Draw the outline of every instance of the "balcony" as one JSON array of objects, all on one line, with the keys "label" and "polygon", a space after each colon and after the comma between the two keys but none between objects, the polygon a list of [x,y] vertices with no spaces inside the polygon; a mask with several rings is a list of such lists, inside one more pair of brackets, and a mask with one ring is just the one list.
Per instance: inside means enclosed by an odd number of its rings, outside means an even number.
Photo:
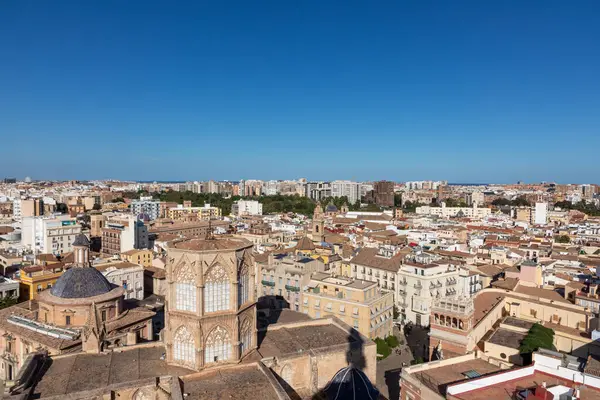
[{"label": "balcony", "polygon": [[300,287],[288,285],[285,285],[285,289],[292,292],[298,292],[300,291]]},{"label": "balcony", "polygon": [[422,285],[420,282],[418,282],[414,284],[414,288],[419,290],[422,289],[423,286]]},{"label": "balcony", "polygon": [[400,301],[398,304],[400,308],[408,308],[409,306],[407,302],[405,301]]},{"label": "balcony", "polygon": [[398,283],[399,285],[406,286],[407,284],[407,283],[406,279],[402,279],[404,280],[400,280]]},{"label": "balcony", "polygon": [[275,282],[263,280],[260,282],[265,286],[269,286],[273,287],[275,286]]},{"label": "balcony", "polygon": [[400,296],[406,296],[407,294],[407,292],[405,290],[399,289],[398,292]]},{"label": "balcony", "polygon": [[456,285],[457,283],[456,279],[448,279],[446,283],[447,287],[448,286]]}]

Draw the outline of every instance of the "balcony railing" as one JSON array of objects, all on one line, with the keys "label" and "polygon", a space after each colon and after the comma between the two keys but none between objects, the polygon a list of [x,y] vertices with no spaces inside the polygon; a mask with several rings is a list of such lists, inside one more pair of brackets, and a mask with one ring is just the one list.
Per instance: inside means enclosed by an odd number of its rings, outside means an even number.
[{"label": "balcony railing", "polygon": [[265,286],[270,286],[274,287],[275,286],[275,282],[263,280],[260,282]]},{"label": "balcony railing", "polygon": [[406,296],[407,294],[408,293],[404,290],[400,289],[399,290],[398,292],[400,296]]},{"label": "balcony railing", "polygon": [[447,287],[448,286],[456,285],[457,283],[456,279],[448,279],[446,283]]},{"label": "balcony railing", "polygon": [[414,288],[417,289],[422,289],[422,284],[419,282],[418,282],[414,284]]},{"label": "balcony railing", "polygon": [[401,280],[397,283],[400,285],[405,286],[407,285],[407,280],[405,279]]},{"label": "balcony railing", "polygon": [[298,292],[300,291],[300,287],[288,285],[285,285],[286,290],[294,292]]},{"label": "balcony railing", "polygon": [[409,305],[408,304],[406,301],[401,301],[399,304],[400,308],[408,308]]}]

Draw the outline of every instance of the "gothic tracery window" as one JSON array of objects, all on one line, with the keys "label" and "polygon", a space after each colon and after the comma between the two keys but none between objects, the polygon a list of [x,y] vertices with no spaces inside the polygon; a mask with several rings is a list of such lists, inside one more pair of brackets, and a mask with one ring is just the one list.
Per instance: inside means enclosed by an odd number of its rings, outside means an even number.
[{"label": "gothic tracery window", "polygon": [[246,319],[242,324],[240,331],[241,350],[241,354],[243,354],[251,347],[252,343],[252,331],[250,325],[249,319]]},{"label": "gothic tracery window", "polygon": [[191,267],[189,264],[184,264],[176,271],[175,276],[176,280],[175,287],[175,293],[176,297],[175,302],[176,309],[186,311],[196,312],[196,292],[195,277]]},{"label": "gothic tracery window", "polygon": [[205,360],[205,364],[221,361],[229,360],[231,356],[231,343],[229,334],[226,329],[220,326],[217,326],[211,331],[206,340],[204,350]]},{"label": "gothic tracery window", "polygon": [[209,270],[205,278],[204,299],[204,311],[208,313],[230,309],[230,291],[231,285],[226,271],[221,265],[216,265]]},{"label": "gothic tracery window", "polygon": [[248,268],[245,263],[240,270],[238,290],[238,307],[245,303],[249,300],[249,277]]},{"label": "gothic tracery window", "polygon": [[195,364],[195,348],[193,336],[185,326],[180,326],[176,331],[173,338],[173,356],[174,360],[180,362],[181,364],[188,365],[193,367]]}]

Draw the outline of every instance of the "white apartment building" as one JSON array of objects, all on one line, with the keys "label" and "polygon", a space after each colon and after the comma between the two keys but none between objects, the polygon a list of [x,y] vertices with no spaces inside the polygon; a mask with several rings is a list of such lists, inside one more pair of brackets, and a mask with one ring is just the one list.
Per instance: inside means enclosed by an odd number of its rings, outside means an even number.
[{"label": "white apartment building", "polygon": [[[431,303],[434,298],[448,296],[461,296],[470,297],[482,288],[478,274],[443,261],[425,262],[413,262],[405,261],[405,257],[392,246],[383,245],[378,248],[363,248],[349,263],[349,269],[342,269],[342,275],[361,280],[376,282],[380,288],[394,291],[395,303],[401,314],[400,319],[424,326],[428,326]],[[428,256],[416,256],[419,261],[429,261]]]},{"label": "white apartment building", "polygon": [[543,225],[547,224],[548,218],[548,204],[544,202],[539,202],[535,204],[534,214],[534,218],[533,219],[535,224],[539,225]]},{"label": "white apartment building", "polygon": [[160,202],[157,200],[153,200],[152,197],[140,197],[140,200],[133,200],[131,204],[132,215],[147,214],[150,218],[150,220],[154,220],[160,217]]},{"label": "white apartment building", "polygon": [[76,235],[80,234],[82,229],[75,219],[67,215],[60,215],[53,217],[25,217],[22,221],[22,229],[21,244],[41,253],[47,253],[60,254],[73,251],[72,243]]},{"label": "white apartment building", "polygon": [[238,200],[232,204],[232,211],[231,209],[232,214],[237,216],[252,215],[262,215],[263,209],[263,204],[255,200]]},{"label": "white apartment building", "polygon": [[337,180],[331,182],[331,196],[336,197],[340,197],[347,196],[349,204],[353,204],[360,200],[361,192],[360,194],[361,185],[360,183],[346,180]]},{"label": "white apartment building", "polygon": [[433,299],[444,297],[454,297],[458,296],[471,297],[481,288],[479,277],[476,273],[450,264],[442,260],[428,264],[411,262],[404,263],[398,273],[396,303],[400,311],[401,319],[422,326],[429,326],[429,318]]},{"label": "white apartment building", "polygon": [[421,206],[416,208],[416,214],[421,215],[432,215],[444,218],[456,217],[477,218],[485,218],[491,214],[491,208],[481,208],[477,207],[477,203],[473,202],[472,207],[446,207],[445,203],[442,203],[441,207]]},{"label": "white apartment building", "polygon": [[16,220],[20,220],[22,215],[21,208],[21,199],[19,198],[15,198],[13,201],[13,218]]},{"label": "white apartment building", "polygon": [[94,266],[106,277],[108,281],[125,289],[125,299],[132,299],[143,300],[144,296],[144,267],[141,265],[128,262],[119,262],[115,263],[107,263]]},{"label": "white apartment building", "polygon": [[275,180],[266,181],[262,189],[264,194],[269,196],[278,194],[279,192],[279,182]]},{"label": "white apartment building", "polygon": [[476,204],[480,206],[484,204],[485,202],[485,194],[479,191],[475,191],[466,194],[465,197],[466,204],[469,206],[473,206],[473,204]]}]

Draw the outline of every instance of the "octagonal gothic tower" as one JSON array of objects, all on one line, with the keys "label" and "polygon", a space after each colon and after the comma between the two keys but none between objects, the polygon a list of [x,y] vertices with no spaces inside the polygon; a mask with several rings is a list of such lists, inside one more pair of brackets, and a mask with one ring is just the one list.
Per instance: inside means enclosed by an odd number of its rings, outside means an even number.
[{"label": "octagonal gothic tower", "polygon": [[252,253],[253,244],[241,238],[227,237],[216,238],[208,237],[204,239],[196,238],[172,241],[168,246],[167,269],[167,286],[165,322],[165,337],[168,363],[196,370],[215,364],[238,362],[241,358],[257,346],[255,279],[254,259]]}]

